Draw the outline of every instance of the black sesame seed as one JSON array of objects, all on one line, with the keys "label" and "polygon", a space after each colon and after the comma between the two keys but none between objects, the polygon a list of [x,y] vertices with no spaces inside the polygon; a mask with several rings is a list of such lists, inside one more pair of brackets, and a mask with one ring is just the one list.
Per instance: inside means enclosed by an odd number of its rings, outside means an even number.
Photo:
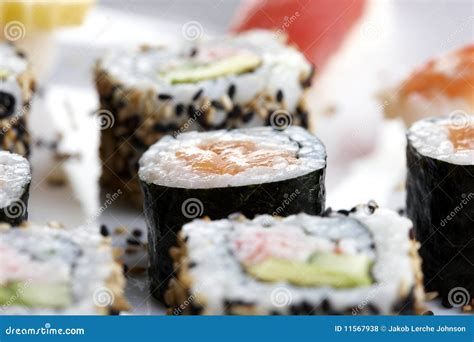
[{"label": "black sesame seed", "polygon": [[371,314],[376,315],[380,314],[380,310],[374,305],[371,303],[370,302],[367,306],[370,313]]},{"label": "black sesame seed", "polygon": [[228,89],[227,93],[228,95],[231,99],[233,98],[235,94],[236,88],[234,84],[231,84]]},{"label": "black sesame seed", "polygon": [[189,105],[188,108],[188,115],[189,117],[199,121],[201,115],[199,115],[199,111],[192,105]]},{"label": "black sesame seed", "polygon": [[197,54],[198,50],[197,48],[192,48],[190,53],[190,57],[193,57]]},{"label": "black sesame seed", "polygon": [[8,117],[14,114],[14,112],[16,101],[13,95],[10,94],[2,91],[0,91],[0,119],[3,119]]},{"label": "black sesame seed", "polygon": [[58,141],[53,141],[55,142],[50,143],[48,147],[50,150],[55,151],[57,150],[58,146]]},{"label": "black sesame seed", "polygon": [[158,99],[161,100],[169,100],[173,99],[173,96],[172,95],[161,93],[163,94],[158,94]]},{"label": "black sesame seed", "polygon": [[133,228],[132,234],[134,237],[139,238],[142,236],[142,231],[140,229],[136,228],[134,230]]},{"label": "black sesame seed", "polygon": [[328,300],[329,299],[324,299],[322,302],[321,307],[325,313],[327,313],[331,310],[331,306]]},{"label": "black sesame seed", "polygon": [[242,122],[245,123],[249,123],[247,122],[251,121],[254,116],[255,112],[253,111],[251,111],[247,113],[242,117]]},{"label": "black sesame seed", "polygon": [[25,53],[21,51],[17,51],[16,53],[18,57],[22,58],[26,58],[26,57]]},{"label": "black sesame seed", "polygon": [[344,209],[336,211],[340,214],[347,216],[348,216],[350,212],[347,210],[343,210]]},{"label": "black sesame seed", "polygon": [[189,261],[188,267],[190,268],[194,268],[196,266],[196,262],[192,261],[190,263]]},{"label": "black sesame seed", "polygon": [[123,264],[123,271],[124,273],[128,273],[129,267],[125,264]]},{"label": "black sesame seed", "polygon": [[378,205],[374,200],[370,200],[367,205],[368,208],[371,214],[373,214],[378,207]]},{"label": "black sesame seed", "polygon": [[239,105],[235,105],[232,110],[228,113],[228,118],[236,118],[240,116],[242,112],[242,111]]},{"label": "black sesame seed", "polygon": [[175,108],[176,115],[179,116],[184,112],[185,106],[182,104],[177,104]]},{"label": "black sesame seed", "polygon": [[211,105],[215,108],[219,110],[223,110],[224,108],[224,107],[221,102],[217,101],[218,100],[213,100],[212,102],[211,100]]},{"label": "black sesame seed", "polygon": [[276,96],[276,100],[279,102],[282,102],[284,97],[284,95],[281,89],[280,88],[277,92]]},{"label": "black sesame seed", "polygon": [[138,240],[133,238],[130,238],[126,240],[127,244],[134,246],[139,246],[141,244],[139,240],[138,242]]},{"label": "black sesame seed", "polygon": [[201,89],[193,96],[192,100],[195,101],[197,101],[201,96],[203,92],[203,89]]},{"label": "black sesame seed", "polygon": [[109,236],[110,234],[108,230],[108,229],[105,224],[102,224],[100,227],[100,234],[105,237]]}]

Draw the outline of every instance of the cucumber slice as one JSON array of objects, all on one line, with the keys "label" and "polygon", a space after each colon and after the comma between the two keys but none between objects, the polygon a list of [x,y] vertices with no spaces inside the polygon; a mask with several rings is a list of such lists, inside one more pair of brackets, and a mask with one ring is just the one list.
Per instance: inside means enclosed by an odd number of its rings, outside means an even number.
[{"label": "cucumber slice", "polygon": [[11,304],[11,303],[14,299],[14,293],[9,286],[4,286],[0,287],[0,306]]},{"label": "cucumber slice", "polygon": [[315,287],[328,286],[335,288],[351,288],[365,286],[372,284],[372,280],[370,274],[371,261],[367,256],[361,255],[354,256],[333,254],[315,254],[308,263],[291,261],[284,259],[270,258],[258,264],[248,267],[247,271],[257,279],[270,282],[285,281],[301,286]]},{"label": "cucumber slice", "polygon": [[206,80],[215,79],[221,77],[240,74],[254,70],[261,64],[261,58],[255,55],[244,54],[240,55],[237,55],[219,60],[205,65],[200,65],[192,67],[188,66],[167,72],[161,75],[172,84],[185,83],[195,83]]},{"label": "cucumber slice", "polygon": [[0,288],[0,304],[2,303],[12,305],[12,304],[30,307],[53,308],[61,308],[66,307],[72,303],[72,296],[70,290],[70,285],[67,283],[45,284],[21,282],[16,282],[11,284],[6,288]]}]

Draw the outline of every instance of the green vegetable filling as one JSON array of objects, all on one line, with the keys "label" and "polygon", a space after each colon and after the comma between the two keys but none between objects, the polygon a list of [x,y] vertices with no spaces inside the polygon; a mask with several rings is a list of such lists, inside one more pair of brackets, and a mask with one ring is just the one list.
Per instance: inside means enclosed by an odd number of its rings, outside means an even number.
[{"label": "green vegetable filling", "polygon": [[188,83],[196,83],[201,81],[215,79],[230,75],[236,75],[255,70],[261,63],[261,58],[255,55],[242,54],[225,58],[206,64],[187,63],[175,69],[161,73],[161,76],[167,79],[171,84]]},{"label": "green vegetable filling", "polygon": [[15,305],[19,306],[23,306],[31,308],[63,308],[71,305],[72,301],[71,287],[69,283],[58,283],[52,284],[21,282],[12,282],[4,286],[0,286],[0,306],[11,306]]},{"label": "green vegetable filling", "polygon": [[335,288],[353,288],[371,285],[373,281],[370,275],[370,270],[373,262],[365,255],[347,255],[328,253],[315,253],[308,262],[301,262],[275,258],[269,258],[258,264],[247,267],[247,272],[259,280],[271,282],[286,281],[295,285],[310,287],[318,287],[327,286]]}]

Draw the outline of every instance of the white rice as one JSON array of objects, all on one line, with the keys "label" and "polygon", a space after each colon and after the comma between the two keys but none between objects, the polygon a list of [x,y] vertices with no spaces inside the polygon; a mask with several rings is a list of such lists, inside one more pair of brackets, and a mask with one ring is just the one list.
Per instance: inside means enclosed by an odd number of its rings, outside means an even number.
[{"label": "white rice", "polygon": [[[151,147],[140,159],[139,175],[141,180],[163,186],[182,188],[216,188],[234,186],[241,186],[281,181],[302,176],[325,167],[326,163],[326,155],[324,146],[317,138],[301,128],[292,126],[283,131],[276,131],[269,127],[264,127],[244,129],[239,129],[228,131],[223,130],[203,133],[193,132],[181,134],[175,138],[170,136],[165,137]],[[234,140],[254,142],[257,148],[269,151],[287,152],[298,158],[295,163],[289,163],[283,158],[273,161],[272,167],[250,167],[241,172],[234,175],[230,174],[223,174],[205,173],[194,170],[186,161],[176,157],[176,150],[189,150],[206,141],[234,141]],[[245,164],[244,160],[236,160],[236,164]]]},{"label": "white rice", "polygon": [[[425,119],[414,123],[408,132],[408,139],[410,144],[421,154],[428,157],[459,165],[474,165],[474,150],[470,149],[462,150],[455,149],[449,137],[449,126],[461,128],[474,125],[474,117],[464,114],[457,116]],[[469,139],[474,140],[474,135]]]},{"label": "white rice", "polygon": [[29,162],[23,157],[19,155],[5,151],[0,151],[0,208],[4,208],[6,207],[15,201],[19,200],[23,194],[27,185],[31,182],[31,174]]}]

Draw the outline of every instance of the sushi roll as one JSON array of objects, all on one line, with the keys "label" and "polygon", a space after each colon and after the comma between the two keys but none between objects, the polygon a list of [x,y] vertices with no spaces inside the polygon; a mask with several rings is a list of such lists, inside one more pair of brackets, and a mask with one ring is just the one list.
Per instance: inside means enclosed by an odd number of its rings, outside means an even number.
[{"label": "sushi roll", "polygon": [[420,254],[423,259],[423,269],[425,276],[425,286],[428,291],[437,291],[442,297],[445,304],[453,306],[453,291],[462,288],[466,298],[465,305],[474,299],[474,232],[472,228],[474,216],[474,116],[465,116],[462,121],[460,117],[444,117],[424,119],[415,123],[408,131],[407,162],[407,214],[412,219],[416,235],[421,244]]},{"label": "sushi roll", "polygon": [[27,123],[33,92],[35,88],[35,84],[26,60],[23,54],[17,50],[10,44],[4,43],[0,43],[0,149],[12,152],[28,157],[30,153],[30,135],[27,128]]},{"label": "sushi roll", "polygon": [[31,174],[29,162],[23,157],[19,155],[5,151],[0,151],[0,222],[7,223],[13,225],[17,225],[28,218],[27,206],[29,195],[29,188],[31,180]]},{"label": "sushi roll", "polygon": [[292,126],[281,132],[268,127],[238,129],[227,131],[221,130],[210,132],[193,132],[181,134],[176,137],[168,136],[163,138],[146,152],[140,160],[139,176],[144,196],[144,208],[149,234],[150,262],[150,273],[153,294],[161,299],[163,287],[172,274],[172,262],[168,250],[176,244],[176,235],[183,225],[193,219],[204,215],[216,219],[224,218],[235,212],[241,212],[249,217],[259,214],[286,216],[302,212],[318,216],[324,211],[325,201],[325,177],[326,157],[325,148],[319,140],[302,128]]},{"label": "sushi roll", "polygon": [[138,197],[137,203],[141,204],[138,183],[135,178],[138,169],[137,162],[143,152],[165,134],[175,135],[186,131],[197,130],[203,131],[228,128],[236,128],[269,125],[280,127],[290,124],[308,127],[308,116],[304,98],[305,90],[309,87],[313,72],[312,66],[299,51],[276,38],[273,32],[260,30],[208,41],[190,42],[177,46],[153,48],[148,46],[134,53],[122,51],[110,54],[98,62],[95,75],[102,110],[96,115],[102,126],[101,157],[104,162],[102,182],[116,188],[127,182],[127,188]]},{"label": "sushi roll", "polygon": [[0,315],[84,315],[107,314],[126,309],[128,305],[123,296],[125,282],[121,268],[113,259],[110,241],[94,231],[83,227],[70,230],[33,225],[29,225],[13,229],[2,226],[0,230],[0,252],[2,259],[0,266]]},{"label": "sushi roll", "polygon": [[349,211],[329,212],[322,217],[303,214],[294,215],[284,218],[266,215],[258,216],[251,220],[239,215],[216,221],[196,220],[184,226],[179,236],[179,245],[172,250],[178,276],[170,282],[165,298],[170,306],[169,314],[236,315],[332,315],[415,314],[423,309],[424,296],[420,260],[417,252],[418,244],[408,236],[413,223],[391,210],[378,208],[371,203],[357,207]]},{"label": "sushi roll", "polygon": [[472,88],[474,81],[474,44],[470,44],[459,49],[430,60],[416,70],[396,88],[382,95],[383,105],[386,116],[390,118],[401,117],[409,126],[415,122],[428,116],[443,116],[451,112],[457,112],[474,113],[474,92]]}]

